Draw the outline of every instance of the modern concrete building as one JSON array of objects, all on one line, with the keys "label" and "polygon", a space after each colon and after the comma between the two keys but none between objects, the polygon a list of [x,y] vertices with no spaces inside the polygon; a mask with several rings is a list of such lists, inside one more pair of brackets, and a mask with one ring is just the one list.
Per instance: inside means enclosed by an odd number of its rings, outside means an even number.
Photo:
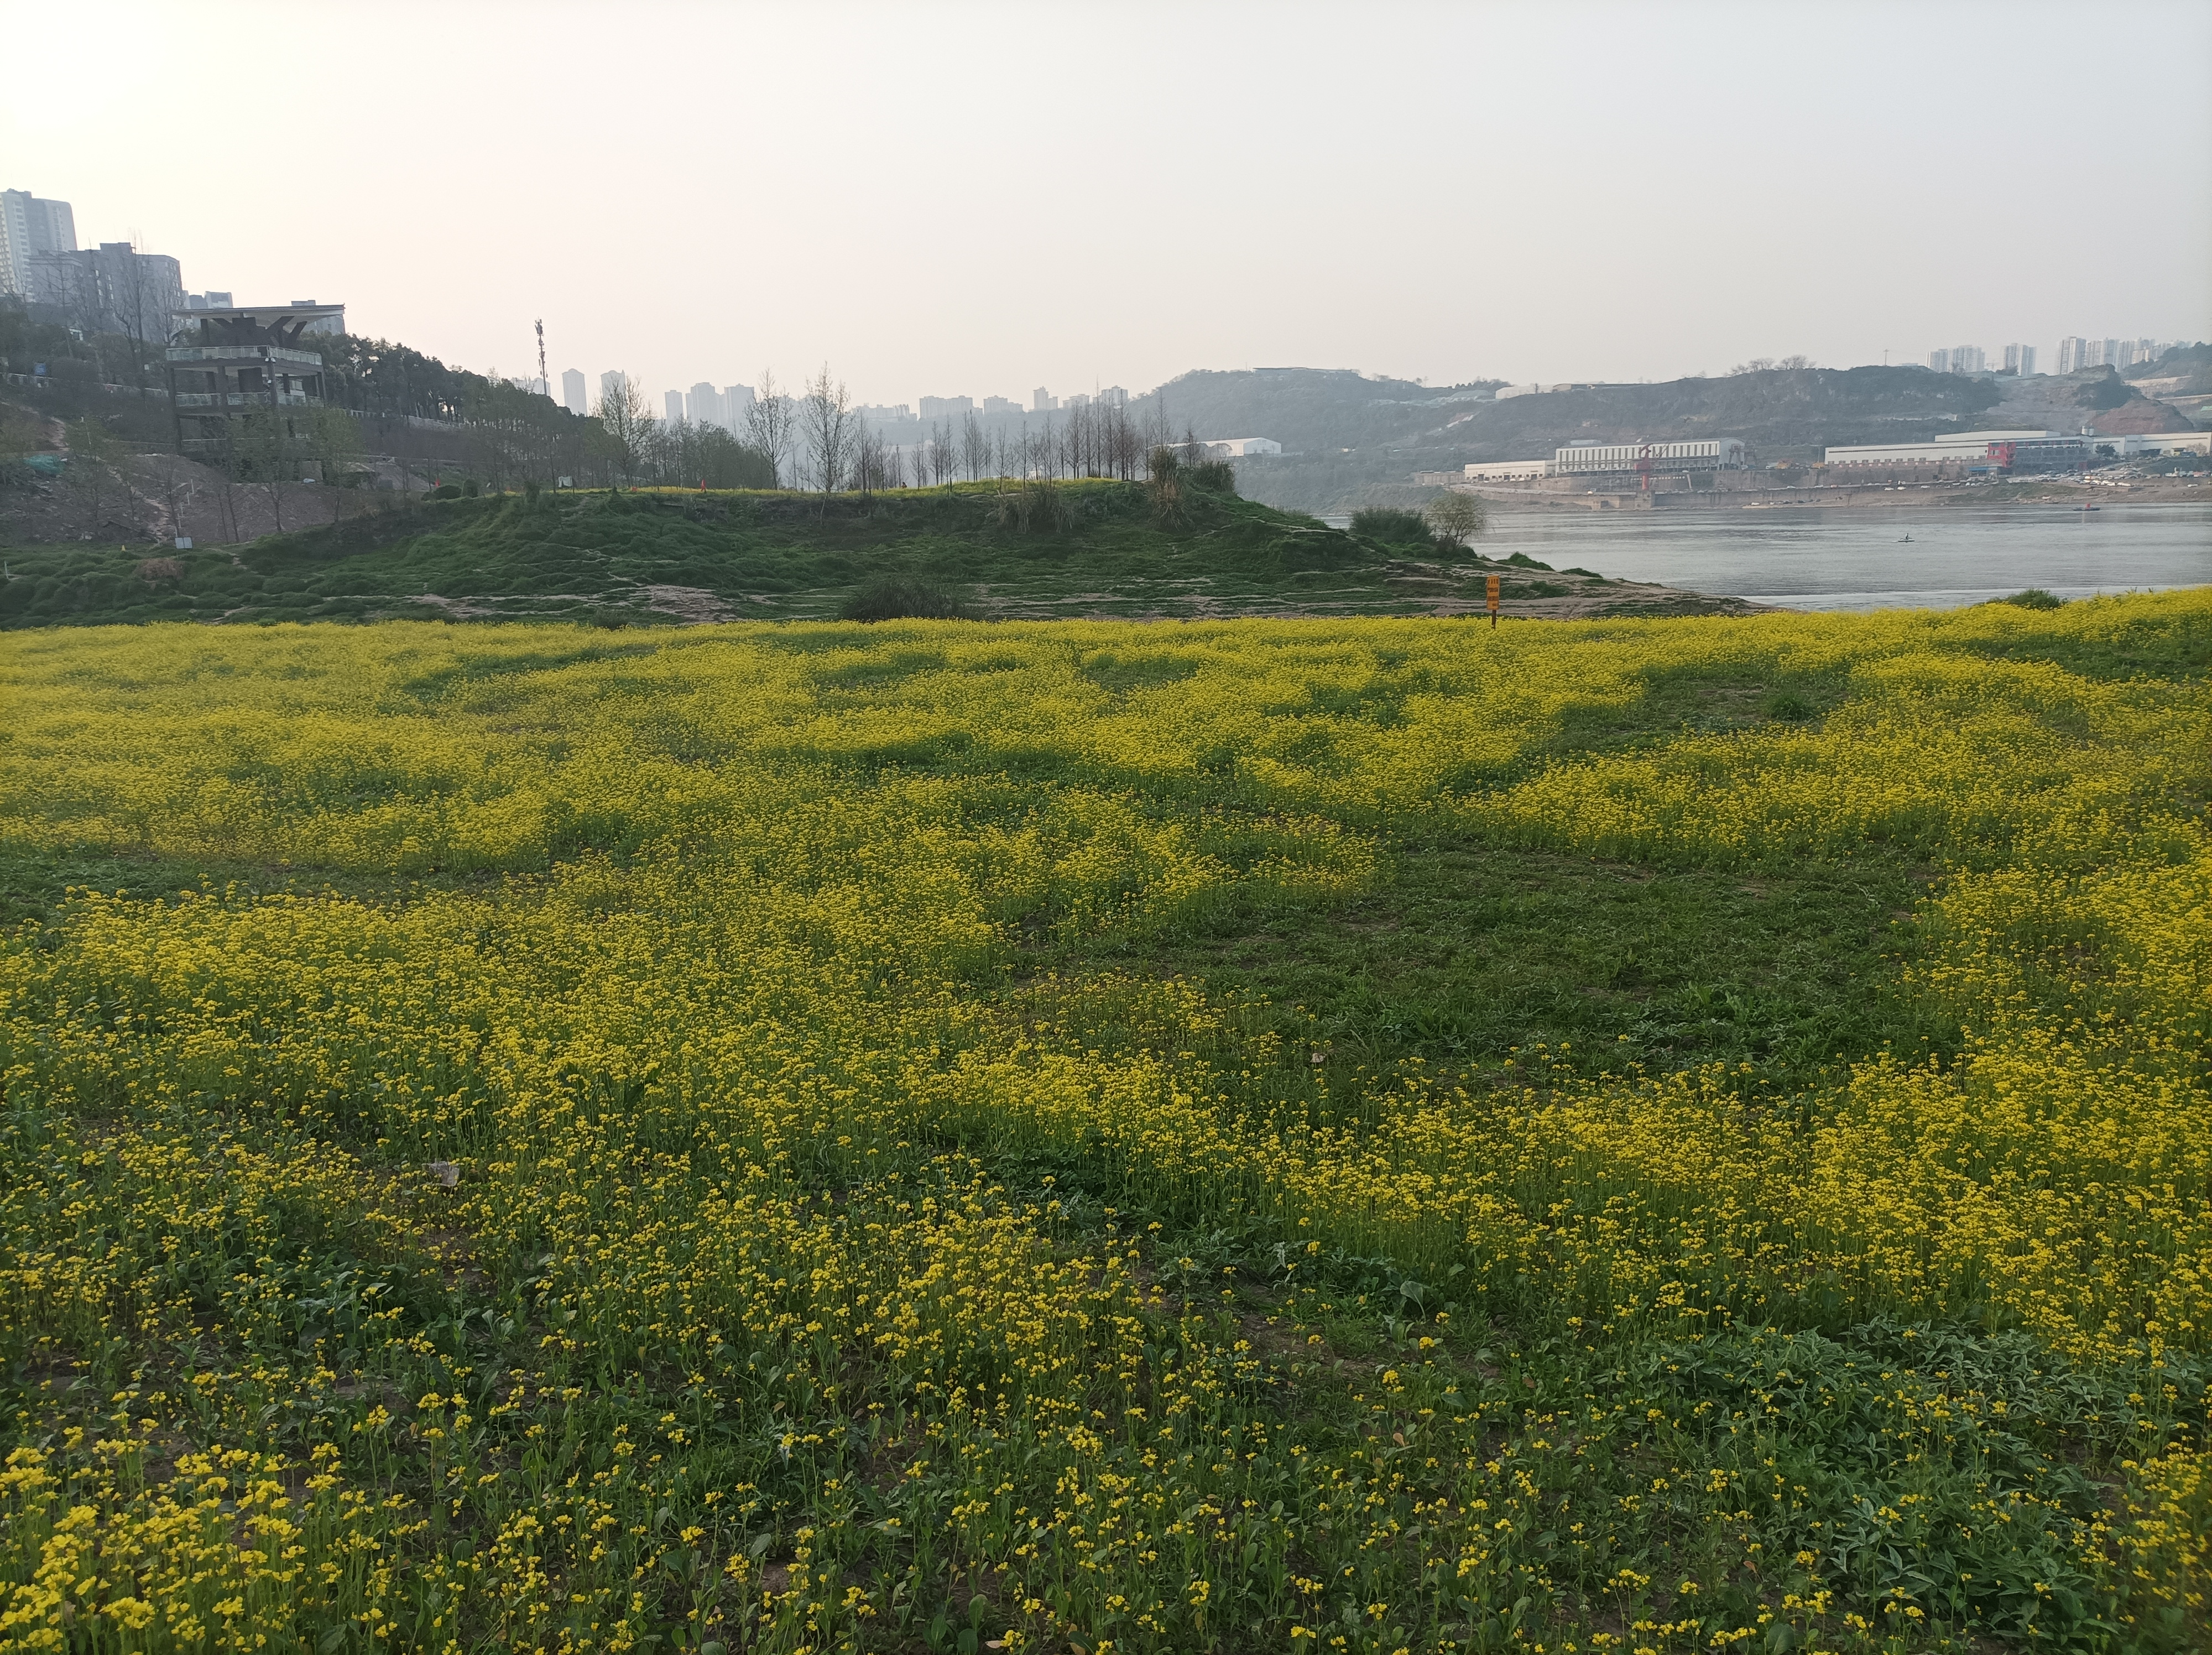
[{"label": "modern concrete building", "polygon": [[921,417],[926,421],[948,417],[957,418],[974,411],[975,406],[972,399],[965,396],[944,398],[924,396],[919,401]]},{"label": "modern concrete building", "polygon": [[981,411],[984,416],[993,417],[1018,415],[1024,411],[1018,403],[1012,399],[998,397],[985,397]]},{"label": "modern concrete building", "polygon": [[68,202],[37,198],[25,191],[0,191],[0,292],[28,298],[33,296],[30,260],[34,255],[76,251],[72,208]]},{"label": "modern concrete building", "polygon": [[1741,469],[1745,465],[1743,442],[1735,439],[1616,444],[1580,441],[1556,450],[1552,465],[1553,475],[1606,472],[1662,472]]},{"label": "modern concrete building", "polygon": [[581,371],[572,368],[564,371],[562,376],[563,405],[571,412],[580,417],[588,414],[586,377]]},{"label": "modern concrete building", "polygon": [[694,426],[713,426],[726,429],[729,426],[722,397],[712,384],[702,381],[694,385],[684,397],[685,414]]},{"label": "modern concrete building", "polygon": [[1032,399],[1031,412],[1045,412],[1056,411],[1060,405],[1058,399],[1049,396],[1047,387],[1040,386],[1035,388]]},{"label": "modern concrete building", "polygon": [[622,370],[606,370],[599,377],[599,391],[601,400],[611,395],[618,395],[622,388],[627,382],[627,374]]},{"label": "modern concrete building", "polygon": [[1261,437],[1206,440],[1203,445],[1210,459],[1230,459],[1280,454],[1284,451],[1279,441]]},{"label": "modern concrete building", "polygon": [[71,326],[83,330],[120,333],[157,344],[170,334],[172,313],[185,308],[179,265],[173,257],[141,253],[127,243],[104,243],[93,249],[58,249],[32,253],[28,264],[30,279],[26,297],[60,311]]},{"label": "modern concrete building", "polygon": [[1097,393],[1097,399],[1101,405],[1110,407],[1125,407],[1128,400],[1128,393],[1124,387],[1115,386],[1106,387]]},{"label": "modern concrete building", "polygon": [[671,390],[664,392],[664,417],[668,424],[685,423],[686,416],[684,395],[680,392]]},{"label": "modern concrete building", "polygon": [[2042,429],[1949,433],[1923,442],[1832,446],[1825,450],[1825,463],[1831,467],[1954,466],[1969,472],[1978,470],[2021,471],[2070,469],[2081,462],[2087,453],[2082,438]]},{"label": "modern concrete building", "polygon": [[2032,345],[2014,344],[2005,346],[2003,355],[2003,371],[2008,374],[2033,377],[2036,373],[2037,350]]},{"label": "modern concrete building", "polygon": [[230,309],[234,304],[234,296],[229,291],[210,290],[201,294],[185,293],[182,296],[181,310],[187,313],[208,310]]},{"label": "modern concrete building", "polygon": [[266,410],[278,416],[287,437],[301,437],[297,414],[323,403],[325,362],[321,356],[300,345],[312,324],[330,315],[343,319],[343,306],[309,307],[240,307],[181,314],[166,355],[176,443],[179,453],[215,459],[230,459],[238,449],[238,423]]},{"label": "modern concrete building", "polygon": [[1526,481],[1540,479],[1553,475],[1553,463],[1544,459],[1468,464],[1463,469],[1463,476],[1469,481]]}]

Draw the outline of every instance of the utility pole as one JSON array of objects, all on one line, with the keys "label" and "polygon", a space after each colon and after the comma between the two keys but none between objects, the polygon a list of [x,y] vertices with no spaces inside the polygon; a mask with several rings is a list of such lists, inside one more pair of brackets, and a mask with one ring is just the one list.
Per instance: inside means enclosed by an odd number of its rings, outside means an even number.
[{"label": "utility pole", "polygon": [[538,355],[540,368],[540,385],[541,393],[550,397],[550,380],[548,376],[542,319],[538,319],[534,324],[537,339]]}]

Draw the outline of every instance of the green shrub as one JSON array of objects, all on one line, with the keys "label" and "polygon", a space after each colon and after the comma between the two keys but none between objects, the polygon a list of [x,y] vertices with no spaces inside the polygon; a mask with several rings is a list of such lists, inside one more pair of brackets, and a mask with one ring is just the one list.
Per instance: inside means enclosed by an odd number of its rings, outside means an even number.
[{"label": "green shrub", "polygon": [[926,580],[888,576],[875,579],[860,587],[841,607],[840,618],[870,623],[902,618],[974,619],[972,612],[951,593]]},{"label": "green shrub", "polygon": [[1234,465],[1226,459],[1200,461],[1188,466],[1187,472],[1192,487],[1205,492],[1235,496],[1237,493]]},{"label": "green shrub", "polygon": [[2029,588],[1994,601],[2032,610],[2052,610],[2063,606],[2064,600],[2043,588]]},{"label": "green shrub", "polygon": [[1354,535],[1387,545],[1429,545],[1434,538],[1426,519],[1419,512],[1398,508],[1370,507],[1354,513],[1350,520],[1350,530]]}]

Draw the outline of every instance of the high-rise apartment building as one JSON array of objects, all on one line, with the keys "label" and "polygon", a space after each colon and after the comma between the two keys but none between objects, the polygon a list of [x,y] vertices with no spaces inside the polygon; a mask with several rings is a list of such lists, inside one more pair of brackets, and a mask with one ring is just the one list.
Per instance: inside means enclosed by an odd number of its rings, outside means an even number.
[{"label": "high-rise apartment building", "polygon": [[738,431],[743,423],[745,411],[754,405],[757,399],[753,387],[744,385],[732,385],[723,387],[722,396],[731,429],[734,433]]},{"label": "high-rise apartment building", "polygon": [[149,343],[166,341],[176,324],[173,319],[185,309],[179,262],[169,256],[140,253],[128,242],[109,242],[93,249],[57,249],[32,254],[27,297],[63,311],[70,324],[84,330],[122,333]]},{"label": "high-rise apartment building", "polygon": [[1950,369],[1950,351],[1947,349],[1938,349],[1930,351],[1926,363],[1930,370],[1938,373],[1948,373]]},{"label": "high-rise apartment building", "polygon": [[2031,345],[2014,344],[2005,346],[2003,356],[2003,373],[2032,377],[2036,372],[2036,349]]},{"label": "high-rise apartment building", "polygon": [[944,418],[956,418],[975,411],[972,399],[965,396],[944,398],[924,396],[919,399],[920,417],[926,421]]},{"label": "high-rise apartment building", "polygon": [[1984,371],[1985,354],[1981,348],[1969,345],[1953,347],[1948,354],[1949,361],[1948,372],[1959,374],[1977,374]]},{"label": "high-rise apartment building", "polygon": [[1125,388],[1117,386],[1106,387],[1098,393],[1097,399],[1101,405],[1110,407],[1126,407],[1128,399],[1128,393]]},{"label": "high-rise apartment building", "polygon": [[672,389],[664,392],[664,417],[669,424],[684,423],[686,417],[684,394]]},{"label": "high-rise apartment building", "polygon": [[2086,366],[2087,341],[2079,337],[2069,337],[2061,339],[2058,344],[2056,373],[2062,375],[2073,374]]},{"label": "high-rise apartment building", "polygon": [[563,405],[572,413],[580,417],[588,414],[586,377],[581,371],[572,368],[564,371],[562,376]]},{"label": "high-rise apartment building", "polygon": [[729,423],[722,396],[711,383],[702,381],[694,385],[685,397],[685,412],[693,425],[702,427],[710,425],[727,429]]},{"label": "high-rise apartment building", "polygon": [[600,398],[602,401],[610,396],[619,396],[628,381],[626,374],[621,370],[607,370],[599,376]]},{"label": "high-rise apartment building", "polygon": [[1034,389],[1031,412],[1047,412],[1057,411],[1060,405],[1059,401],[1048,394],[1047,387],[1041,386]]},{"label": "high-rise apartment building", "polygon": [[76,252],[76,243],[72,210],[68,202],[36,198],[26,191],[0,191],[0,291],[27,297],[33,296],[31,260],[34,255]]},{"label": "high-rise apartment building", "polygon": [[1019,404],[1011,399],[1000,397],[986,397],[983,401],[981,411],[986,417],[1000,417],[1020,414],[1023,411]]}]

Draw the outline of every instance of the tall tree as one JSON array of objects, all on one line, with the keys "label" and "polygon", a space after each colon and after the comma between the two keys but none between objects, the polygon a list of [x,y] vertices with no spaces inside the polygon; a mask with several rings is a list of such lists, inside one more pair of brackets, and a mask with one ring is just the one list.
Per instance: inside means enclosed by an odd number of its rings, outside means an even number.
[{"label": "tall tree", "polygon": [[793,445],[793,410],[790,399],[780,391],[771,370],[762,369],[757,397],[746,409],[744,416],[745,435],[748,445],[768,457],[775,473],[774,487],[784,487],[785,465]]},{"label": "tall tree", "polygon": [[840,486],[851,463],[855,432],[847,389],[842,382],[833,382],[825,362],[815,379],[806,385],[800,404],[799,417],[811,459],[814,481],[824,500]]},{"label": "tall tree", "polygon": [[961,434],[962,459],[969,481],[981,480],[989,463],[990,453],[990,439],[976,413],[971,409],[964,412]]},{"label": "tall tree", "polygon": [[611,443],[611,457],[621,480],[626,485],[633,481],[653,445],[656,426],[641,388],[625,374],[617,374],[612,384],[604,388],[593,412]]}]

